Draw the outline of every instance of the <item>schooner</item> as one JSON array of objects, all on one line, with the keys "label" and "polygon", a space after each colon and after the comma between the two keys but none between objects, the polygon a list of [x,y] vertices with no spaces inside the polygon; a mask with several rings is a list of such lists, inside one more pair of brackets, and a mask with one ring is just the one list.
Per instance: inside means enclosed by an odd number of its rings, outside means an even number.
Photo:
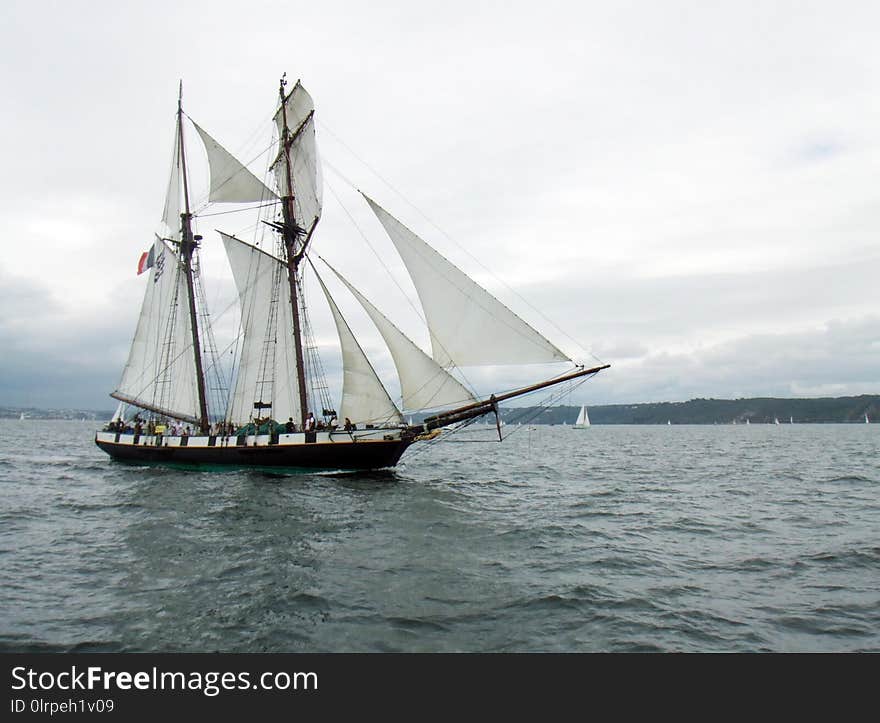
[{"label": "schooner", "polygon": [[[495,412],[500,402],[562,383],[580,381],[610,366],[580,366],[373,200],[363,195],[402,259],[416,289],[430,336],[430,355],[408,337],[350,282],[312,250],[322,210],[322,186],[312,98],[298,81],[289,92],[282,77],[274,120],[278,150],[264,182],[183,112],[182,95],[178,97],[173,165],[163,216],[163,233],[141,258],[138,273],[148,273],[143,302],[128,360],[112,396],[121,403],[113,422],[96,434],[96,444],[115,459],[132,462],[328,469],[374,469],[394,466],[409,445],[437,434],[440,429]],[[186,118],[205,148],[210,176],[210,204],[256,204],[270,211],[261,221],[274,231],[274,247],[270,251],[220,231],[238,294],[240,322],[234,368],[228,390],[219,361],[200,275],[199,252],[203,237],[194,232],[185,141]],[[387,345],[400,381],[400,405],[392,400],[321,276],[329,272],[361,305]],[[329,393],[311,333],[303,291],[304,274],[314,274],[335,322],[343,364],[343,385],[338,411]],[[565,363],[568,367],[555,377],[481,399],[453,373],[460,366]],[[413,412],[423,421],[412,423]]]}]

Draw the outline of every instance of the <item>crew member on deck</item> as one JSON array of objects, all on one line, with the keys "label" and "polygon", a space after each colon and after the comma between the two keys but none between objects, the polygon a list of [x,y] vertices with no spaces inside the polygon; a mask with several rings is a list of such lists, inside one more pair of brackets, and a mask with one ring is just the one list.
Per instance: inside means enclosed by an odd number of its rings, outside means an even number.
[{"label": "crew member on deck", "polygon": [[295,428],[295,423],[293,422],[292,417],[290,417],[285,425],[285,428],[287,433],[291,433],[295,432],[296,426]]},{"label": "crew member on deck", "polygon": [[311,432],[315,431],[315,419],[311,411],[309,411],[305,420],[304,427],[305,432]]}]

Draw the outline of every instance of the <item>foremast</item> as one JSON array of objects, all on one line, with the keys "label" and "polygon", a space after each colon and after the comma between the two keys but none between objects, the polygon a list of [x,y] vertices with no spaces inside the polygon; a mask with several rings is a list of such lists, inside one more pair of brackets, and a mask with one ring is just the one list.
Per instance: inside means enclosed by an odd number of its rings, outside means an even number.
[{"label": "foremast", "polygon": [[202,433],[208,433],[210,425],[207,406],[206,387],[203,366],[195,296],[193,259],[200,237],[194,236],[192,229],[192,216],[190,205],[183,130],[182,83],[178,100],[177,123],[177,138],[184,195],[184,211],[180,214],[181,224],[180,257],[185,278],[188,306],[191,325],[192,347],[194,355],[199,412],[198,424]]}]

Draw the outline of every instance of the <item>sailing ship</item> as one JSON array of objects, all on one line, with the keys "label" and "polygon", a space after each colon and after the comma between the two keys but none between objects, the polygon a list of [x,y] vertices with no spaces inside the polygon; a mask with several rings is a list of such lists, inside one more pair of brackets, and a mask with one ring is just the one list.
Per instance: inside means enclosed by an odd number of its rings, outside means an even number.
[{"label": "sailing ship", "polygon": [[582,406],[576,421],[574,425],[573,424],[573,429],[585,429],[590,427],[590,421],[588,413],[586,406]]},{"label": "sailing ship", "polygon": [[[145,463],[343,470],[393,467],[411,445],[491,413],[501,438],[500,402],[560,384],[579,384],[609,366],[579,365],[367,195],[361,194],[401,257],[415,287],[429,332],[431,354],[417,345],[344,276],[314,251],[316,232],[322,213],[322,184],[312,98],[298,80],[290,91],[282,76],[273,126],[274,159],[262,181],[183,111],[182,92],[178,95],[173,162],[160,231],[138,264],[138,274],[147,274],[143,303],[127,362],[112,397],[121,402],[113,421],[95,435],[95,443],[115,460]],[[228,375],[219,360],[198,259],[203,240],[195,228],[203,209],[194,207],[187,165],[189,128],[204,148],[210,178],[206,210],[218,204],[248,204],[261,216],[253,242],[219,230],[237,291],[240,320]],[[361,305],[387,345],[399,378],[400,398],[393,401],[325,283],[331,277]],[[336,325],[343,364],[341,398],[337,409],[328,387],[309,318],[304,280],[307,274],[316,280]],[[551,378],[487,397],[477,395],[464,380],[461,367],[548,363],[566,364],[566,368]]]}]

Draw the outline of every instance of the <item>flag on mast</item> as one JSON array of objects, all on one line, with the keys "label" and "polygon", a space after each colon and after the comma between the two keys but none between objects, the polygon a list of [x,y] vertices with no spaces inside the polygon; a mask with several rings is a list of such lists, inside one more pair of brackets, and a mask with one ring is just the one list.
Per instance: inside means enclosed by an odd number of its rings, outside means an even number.
[{"label": "flag on mast", "polygon": [[142,253],[138,262],[137,275],[141,274],[154,265],[155,255],[155,244],[149,250]]}]

